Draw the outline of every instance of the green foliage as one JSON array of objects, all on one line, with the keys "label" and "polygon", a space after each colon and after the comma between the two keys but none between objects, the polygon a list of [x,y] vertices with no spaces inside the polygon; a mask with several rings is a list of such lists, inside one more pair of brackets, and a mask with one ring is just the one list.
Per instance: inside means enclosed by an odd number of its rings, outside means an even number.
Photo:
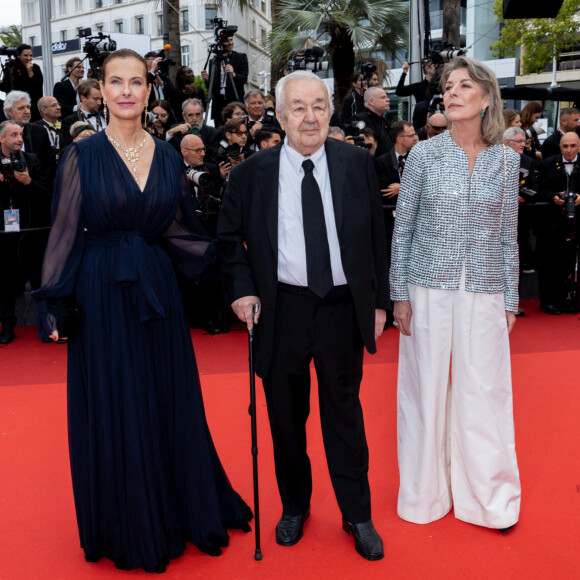
[{"label": "green foliage", "polygon": [[16,47],[23,43],[22,41],[21,26],[13,24],[7,28],[2,29],[0,32],[0,38],[5,45],[12,47]]},{"label": "green foliage", "polygon": [[317,41],[322,46],[330,50],[337,45],[337,40],[343,37],[347,37],[358,54],[368,54],[377,50],[382,50],[392,53],[406,45],[408,37],[408,3],[398,0],[283,0],[278,3],[277,21],[269,38],[269,43],[273,60],[284,60],[292,50],[302,48],[309,38]]},{"label": "green foliage", "polygon": [[512,19],[504,20],[502,14],[502,0],[495,0],[494,9],[496,20],[506,26],[501,29],[499,41],[491,45],[494,56],[501,57],[516,57],[517,48],[521,48],[524,75],[539,72],[552,60],[553,56],[559,57],[562,52],[574,46],[578,41],[580,37],[578,30],[580,22],[580,0],[564,0],[556,19]]}]

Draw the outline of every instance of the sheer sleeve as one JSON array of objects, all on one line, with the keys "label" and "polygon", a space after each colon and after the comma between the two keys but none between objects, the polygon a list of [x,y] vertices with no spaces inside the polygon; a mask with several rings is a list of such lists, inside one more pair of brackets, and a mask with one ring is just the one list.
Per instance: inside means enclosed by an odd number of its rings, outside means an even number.
[{"label": "sheer sleeve", "polygon": [[45,254],[42,271],[41,288],[33,292],[37,305],[39,321],[38,328],[38,336],[47,336],[58,326],[56,313],[59,309],[59,301],[74,295],[77,275],[84,248],[84,235],[80,220],[82,196],[76,146],[71,146],[60,164],[56,179],[52,207],[52,226]]},{"label": "sheer sleeve", "polygon": [[201,225],[195,213],[186,176],[182,172],[180,202],[175,217],[165,232],[164,236],[169,252],[177,266],[184,276],[193,281],[198,281],[214,280],[219,277],[219,273],[216,250],[216,240],[209,237]]}]

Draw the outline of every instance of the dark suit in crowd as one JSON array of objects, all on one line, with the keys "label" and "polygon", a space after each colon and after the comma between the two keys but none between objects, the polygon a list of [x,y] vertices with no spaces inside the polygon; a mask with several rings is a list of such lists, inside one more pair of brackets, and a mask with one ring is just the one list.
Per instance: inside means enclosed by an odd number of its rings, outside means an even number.
[{"label": "dark suit in crowd", "polygon": [[377,149],[375,153],[377,157],[389,151],[394,147],[390,135],[390,125],[386,119],[367,109],[365,111],[352,117],[352,121],[363,121],[367,127],[373,130],[376,136],[377,142]]},{"label": "dark suit in crowd", "polygon": [[256,295],[261,301],[261,314],[256,330],[256,372],[263,378],[273,439],[277,478],[284,513],[294,516],[307,513],[312,487],[310,463],[306,450],[305,424],[309,413],[310,359],[314,359],[318,378],[321,420],[327,460],[336,496],[344,518],[351,522],[370,521],[370,494],[368,480],[368,455],[362,411],[358,396],[361,378],[364,346],[371,353],[375,352],[375,309],[388,309],[388,277],[380,196],[371,158],[366,151],[332,139],[326,139],[325,147],[341,260],[347,284],[333,287],[323,299],[306,287],[284,284],[278,281],[279,175],[283,144],[261,151],[232,170],[218,223],[218,245],[230,301]]},{"label": "dark suit in crowd", "polygon": [[543,158],[545,160],[549,158],[560,154],[560,141],[564,133],[557,129],[553,134],[546,138],[542,145],[540,150]]},{"label": "dark suit in crowd", "polygon": [[73,114],[75,106],[77,106],[77,90],[73,85],[69,78],[67,78],[54,84],[53,91],[53,95],[58,101],[61,107],[61,116],[64,118]]},{"label": "dark suit in crowd", "polygon": [[[562,156],[560,154],[546,159],[539,164],[538,169],[540,187],[539,196],[542,201],[548,202],[549,206],[545,207],[538,224],[538,242],[537,246],[539,273],[539,285],[541,306],[553,305],[558,309],[570,310],[571,306],[577,310],[577,305],[566,303],[566,293],[574,288],[574,283],[578,246],[578,233],[575,232],[576,226],[565,219],[563,207],[556,205],[552,198],[567,189],[567,176]],[[577,159],[573,166],[573,174],[569,177],[571,190],[576,193],[580,193],[580,163]],[[576,205],[576,224],[580,223],[580,211]]]},{"label": "dark suit in crowd", "polygon": [[31,102],[31,120],[35,121],[41,118],[37,105],[38,100],[43,96],[43,77],[41,69],[37,64],[33,64],[33,76],[29,77],[26,67],[16,58],[12,67],[4,69],[4,75],[0,84],[0,90],[7,94],[13,90],[24,91],[30,96]]}]

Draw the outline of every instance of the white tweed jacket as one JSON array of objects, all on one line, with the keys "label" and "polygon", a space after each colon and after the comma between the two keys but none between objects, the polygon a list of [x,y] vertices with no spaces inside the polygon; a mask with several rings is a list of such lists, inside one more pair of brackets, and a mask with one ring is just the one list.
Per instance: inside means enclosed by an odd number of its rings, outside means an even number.
[{"label": "white tweed jacket", "polygon": [[448,131],[443,134],[419,143],[411,150],[403,174],[396,209],[396,216],[392,244],[392,261],[390,274],[391,298],[395,301],[409,300],[407,283],[426,287],[454,290],[458,290],[463,264],[466,272],[465,287],[467,291],[487,293],[504,293],[506,311],[518,312],[519,262],[517,236],[519,174],[520,156],[510,148],[506,148],[507,184],[505,188],[504,145],[495,145],[480,153],[470,176],[467,155],[452,139]]}]

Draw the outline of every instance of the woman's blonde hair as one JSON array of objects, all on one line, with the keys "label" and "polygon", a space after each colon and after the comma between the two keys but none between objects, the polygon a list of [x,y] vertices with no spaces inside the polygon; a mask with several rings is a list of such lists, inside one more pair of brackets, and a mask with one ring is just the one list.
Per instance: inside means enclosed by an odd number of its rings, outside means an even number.
[{"label": "woman's blonde hair", "polygon": [[[455,70],[462,69],[466,69],[470,78],[480,86],[483,94],[489,97],[489,104],[481,125],[481,133],[483,141],[490,146],[501,142],[502,137],[504,130],[504,118],[502,112],[501,97],[497,80],[493,72],[484,64],[476,60],[463,57],[456,57],[444,66],[441,76],[441,92],[445,93],[445,86],[450,75]],[[448,127],[450,130],[452,123],[448,119]]]}]

